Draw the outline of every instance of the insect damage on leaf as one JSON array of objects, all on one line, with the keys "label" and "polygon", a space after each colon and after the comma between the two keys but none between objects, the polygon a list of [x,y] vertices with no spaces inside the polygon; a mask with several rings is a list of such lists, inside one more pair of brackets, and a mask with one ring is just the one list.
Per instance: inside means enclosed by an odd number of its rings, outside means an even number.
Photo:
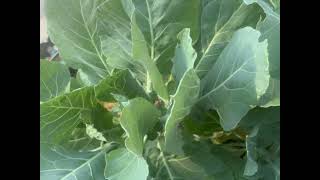
[{"label": "insect damage on leaf", "polygon": [[98,132],[96,128],[92,127],[94,126],[90,124],[86,124],[86,131],[87,135],[91,138],[94,138],[101,141],[106,142],[107,142],[107,141],[101,132]]},{"label": "insect damage on leaf", "polygon": [[108,111],[112,111],[114,107],[118,106],[117,105],[117,102],[102,102],[104,108],[108,110]]}]

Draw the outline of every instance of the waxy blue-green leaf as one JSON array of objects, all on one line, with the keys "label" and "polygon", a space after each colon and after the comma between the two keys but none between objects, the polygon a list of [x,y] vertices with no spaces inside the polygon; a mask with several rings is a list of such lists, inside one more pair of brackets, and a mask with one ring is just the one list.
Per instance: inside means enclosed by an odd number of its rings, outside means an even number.
[{"label": "waxy blue-green leaf", "polygon": [[85,119],[91,114],[92,110],[96,103],[93,88],[91,87],[87,87],[85,88],[79,89],[67,94],[55,98],[40,105],[40,137],[45,140],[49,142],[53,142],[58,143],[68,138],[75,127]]},{"label": "waxy blue-green leaf", "polygon": [[160,114],[159,110],[149,102],[142,98],[137,98],[130,100],[128,105],[123,109],[120,121],[121,125],[126,132],[128,137],[125,142],[127,148],[130,152],[134,153],[139,156],[142,156],[144,144],[144,137],[154,126],[159,120]]},{"label": "waxy blue-green leaf", "polygon": [[51,61],[44,60],[40,60],[40,101],[44,102],[50,99],[60,95],[69,91],[70,85],[70,79],[71,79],[68,67],[60,63]]},{"label": "waxy blue-green leaf", "polygon": [[117,94],[120,95],[125,96],[125,97],[130,99],[136,97],[141,97],[148,98],[148,97],[143,88],[140,84],[132,75],[128,70],[122,70],[124,71],[113,72],[112,75],[105,79],[100,82],[99,84],[95,86],[95,92],[96,96],[99,101],[110,102],[112,102],[116,100],[114,96]]},{"label": "waxy blue-green leaf", "polygon": [[210,108],[214,108],[218,113],[220,117],[220,122],[224,130],[229,131],[236,127],[239,122],[251,108],[257,105],[261,96],[266,92],[269,81],[269,67],[267,49],[267,41],[259,42],[260,32],[249,27],[240,29],[236,32],[230,42],[223,51],[215,64],[201,82],[201,93],[202,97],[199,99]]},{"label": "waxy blue-green leaf", "polygon": [[95,152],[80,152],[69,150],[61,146],[51,144],[47,142],[40,142],[40,179],[43,180],[105,180],[104,174],[105,162],[105,155],[112,147],[112,145],[109,146],[107,145],[100,150]]},{"label": "waxy blue-green leaf", "polygon": [[[110,66],[122,69],[129,69],[137,74],[137,77],[141,80],[147,76],[146,71],[153,73],[153,71],[159,71],[162,73],[168,73],[171,68],[171,64],[170,59],[173,57],[174,47],[177,41],[176,36],[183,28],[191,28],[191,36],[196,40],[199,34],[198,25],[198,20],[197,16],[200,9],[200,0],[167,0],[163,1],[137,0],[109,0],[103,7],[99,8],[102,11],[105,18],[101,20],[103,26],[107,31],[106,35],[101,36],[102,42],[102,49],[103,53],[108,59],[108,63]],[[136,25],[141,32],[138,38],[145,42],[144,48],[140,50],[149,55],[148,59],[158,65],[161,68],[157,69],[154,67],[143,69],[141,65],[145,65],[144,61],[140,63],[132,60],[135,53],[134,50],[135,49],[133,41],[136,39],[130,30],[131,27]],[[165,94],[160,96],[164,99]],[[188,13],[190,11],[194,12],[192,14]]]},{"label": "waxy blue-green leaf", "polygon": [[131,76],[128,71],[119,71],[108,77],[95,86],[91,86],[78,89],[64,95],[55,98],[41,104],[40,107],[40,128],[41,138],[44,138],[46,141],[58,143],[67,139],[73,130],[82,122],[89,124],[96,123],[102,119],[105,121],[106,129],[112,128],[112,117],[106,109],[100,107],[99,101],[114,101],[113,94],[119,94],[131,98],[139,95],[144,96],[143,90]]},{"label": "waxy blue-green leaf", "polygon": [[245,0],[246,4],[251,4],[255,2],[260,5],[265,12],[266,16],[264,20],[258,24],[257,28],[261,33],[261,40],[267,39],[268,41],[269,64],[270,76],[271,76],[268,89],[266,95],[263,96],[260,106],[266,107],[273,106],[280,106],[280,9],[279,2],[274,1],[258,0]]},{"label": "waxy blue-green leaf", "polygon": [[104,54],[108,59],[108,64],[115,68],[122,69],[126,69],[134,63],[132,60],[132,52],[131,31],[130,18],[123,9],[122,4],[120,0],[109,0],[100,8],[103,12],[104,18],[100,21],[107,33],[101,37],[102,43],[102,50]]},{"label": "waxy blue-green leaf", "polygon": [[259,24],[258,29],[261,33],[261,38],[259,39],[263,40],[267,39],[268,41],[269,63],[270,61],[270,73],[271,77],[275,79],[280,80],[280,15],[276,12],[272,11],[272,12],[265,11],[266,13],[266,18],[260,23]]},{"label": "waxy blue-green leaf", "polygon": [[244,176],[249,176],[255,178],[272,179],[276,179],[280,177],[280,107],[270,107],[268,108],[256,108],[252,110],[245,116],[241,122],[240,127],[249,133],[246,139],[247,161],[244,172]]},{"label": "waxy blue-green leaf", "polygon": [[259,7],[255,4],[247,5],[242,2],[244,0],[203,0],[202,3],[201,26],[201,52],[202,56],[199,55],[199,59],[196,68],[197,73],[201,79],[203,78],[217,61],[221,53],[226,46],[230,41],[235,31],[239,29],[247,26],[256,27],[256,25],[263,13]]},{"label": "waxy blue-green leaf", "polygon": [[172,98],[173,104],[169,112],[169,115],[166,121],[165,128],[165,150],[168,152],[181,155],[183,152],[182,147],[183,143],[181,139],[181,132],[180,123],[182,122],[183,118],[187,116],[190,112],[192,108],[198,97],[200,90],[200,81],[197,75],[192,68],[185,73],[180,82],[176,92]]},{"label": "waxy blue-green leaf", "polygon": [[[61,1],[47,0],[49,34],[58,47],[62,58],[66,61],[66,65],[78,70],[77,78],[67,85],[71,92],[59,94],[47,101],[40,102],[41,179],[51,179],[168,180],[184,179],[189,180],[246,180],[251,179],[278,180],[280,176],[279,109],[280,102],[279,39],[279,17],[280,5],[279,0],[75,0]],[[110,153],[102,145],[107,142],[116,142],[122,147]],[[226,139],[215,137],[220,130]],[[158,101],[159,97],[166,102]]]},{"label": "waxy blue-green leaf", "polygon": [[132,55],[132,49],[131,26],[131,15],[127,14],[127,11],[131,11],[128,2],[122,2],[119,0],[110,0],[106,1],[104,5],[99,8],[102,13],[104,18],[101,19],[102,26],[107,33],[101,36],[101,46],[103,54],[107,57],[107,62],[112,68],[123,69],[129,69],[136,74],[138,79],[143,80],[146,76],[145,70],[142,65],[138,62],[133,60]]},{"label": "waxy blue-green leaf", "polygon": [[[203,179],[206,175],[203,169],[203,167],[199,166],[199,164],[193,162],[190,157],[188,157],[182,156],[184,157],[170,158],[169,156],[165,155],[164,150],[162,138],[158,139],[158,145],[151,149],[151,148],[147,149],[148,147],[146,148],[146,152],[149,152],[145,155],[148,155],[148,160],[149,168],[150,172],[148,180],[155,179],[166,179],[170,180],[183,179],[188,180],[199,179]],[[151,143],[146,145],[157,143],[157,141],[153,142],[149,142]],[[207,154],[203,155],[206,156]]]},{"label": "waxy blue-green leaf", "polygon": [[158,173],[157,171],[155,179],[167,179],[174,180],[178,179],[193,180],[197,179],[206,180],[216,179],[227,180],[243,180],[247,179],[243,177],[243,166],[245,162],[240,158],[238,154],[230,151],[221,146],[213,145],[203,141],[199,142],[193,141],[189,141],[184,144],[185,155],[179,157],[161,156],[162,162],[158,168]]},{"label": "waxy blue-green leaf", "polygon": [[253,176],[258,170],[258,165],[256,161],[257,157],[255,156],[257,156],[254,152],[255,147],[256,149],[255,143],[257,134],[258,134],[259,129],[257,126],[256,129],[255,127],[246,138],[246,142],[247,156],[247,160],[244,171],[244,175],[247,176]]},{"label": "waxy blue-green leaf", "polygon": [[190,28],[191,36],[195,43],[197,41],[199,34],[199,22],[198,18],[200,11],[200,0],[128,0],[123,0],[124,3],[129,4],[135,7],[135,12],[136,22],[139,28],[143,34],[147,43],[148,50],[151,60],[157,63],[159,70],[162,74],[166,74],[170,73],[171,67],[171,61],[170,61],[174,54],[174,48],[176,45],[177,39],[177,35],[182,29],[186,28]]},{"label": "waxy blue-green leaf", "polygon": [[113,118],[112,113],[107,111],[102,105],[96,104],[92,110],[91,117],[90,115],[84,119],[80,120],[83,121],[77,127],[73,129],[68,139],[61,144],[69,150],[81,151],[79,152],[91,151],[100,147],[101,143],[110,142],[121,142],[119,137],[115,137],[115,135],[120,137],[123,132],[119,126],[114,124],[112,120]]},{"label": "waxy blue-green leaf", "polygon": [[177,158],[168,160],[166,167],[165,165],[167,176],[163,174],[163,177],[169,177],[167,178],[171,180],[182,179],[187,180],[202,179],[207,176],[206,175],[205,172],[201,166],[195,163],[188,157],[185,157],[181,158]]},{"label": "waxy blue-green leaf", "polygon": [[67,64],[76,69],[82,69],[84,73],[88,76],[88,80],[93,84],[97,84],[102,79],[108,75],[111,71],[107,63],[106,57],[103,56],[101,49],[101,44],[100,35],[105,34],[103,27],[98,19],[105,18],[105,15],[98,9],[107,2],[103,0],[70,0],[66,1],[62,0],[46,0],[45,7],[46,17],[48,25],[48,32],[50,38],[59,49],[60,56],[67,62]]},{"label": "waxy blue-green leaf", "polygon": [[81,86],[81,87],[92,86],[93,84],[90,80],[90,75],[86,74],[82,69],[78,69],[76,76],[77,81],[78,81]]},{"label": "waxy blue-green leaf", "polygon": [[124,148],[119,148],[121,149],[114,150],[107,154],[106,159],[106,167],[104,171],[105,178],[109,180],[146,180],[149,173],[148,166],[147,162],[143,159],[143,157],[138,156]]},{"label": "waxy blue-green leaf", "polygon": [[168,101],[168,92],[165,85],[161,75],[154,61],[150,56],[148,52],[147,42],[146,42],[142,33],[136,23],[136,10],[135,12],[132,19],[132,36],[133,50],[132,48],[133,55],[133,59],[140,62],[142,64],[143,64],[147,72],[147,77],[146,82],[147,88],[147,92],[150,91],[151,85],[151,83],[153,88],[164,101]]},{"label": "waxy blue-green leaf", "polygon": [[229,148],[227,144],[216,145],[209,142],[205,140],[200,140],[194,141],[186,142],[184,146],[185,156],[183,159],[188,159],[203,169],[205,178],[197,178],[199,179],[212,180],[210,179],[229,180],[243,180],[247,179],[243,176],[243,172],[245,161],[240,157],[244,153],[244,149]]},{"label": "waxy blue-green leaf", "polygon": [[196,60],[197,54],[193,48],[192,45],[192,40],[190,36],[190,29],[183,29],[178,35],[179,44],[178,44],[176,48],[174,57],[172,60],[173,64],[172,73],[175,79],[175,81],[180,82],[185,72],[193,68],[195,60]]},{"label": "waxy blue-green leaf", "polygon": [[179,43],[176,48],[175,55],[173,59],[173,72],[175,76],[176,80],[179,84],[175,93],[172,97],[172,105],[169,111],[169,114],[166,120],[165,129],[165,150],[171,153],[183,155],[183,151],[182,148],[183,142],[181,139],[181,130],[179,126],[185,116],[187,116],[190,112],[194,103],[195,103],[198,98],[199,93],[200,89],[200,80],[194,70],[193,65],[196,57],[196,53],[192,47],[192,40],[190,36],[190,29],[183,29],[179,34],[178,38],[180,42]]},{"label": "waxy blue-green leaf", "polygon": [[275,79],[270,77],[269,85],[267,90],[265,94],[261,97],[259,106],[264,107],[276,106],[280,106],[280,80]]}]

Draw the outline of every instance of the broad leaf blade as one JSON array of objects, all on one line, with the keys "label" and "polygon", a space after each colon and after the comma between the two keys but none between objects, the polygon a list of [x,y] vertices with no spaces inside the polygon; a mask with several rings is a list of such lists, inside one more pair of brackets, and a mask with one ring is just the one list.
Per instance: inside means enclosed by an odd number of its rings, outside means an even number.
[{"label": "broad leaf blade", "polygon": [[101,37],[102,43],[102,49],[105,56],[108,57],[108,64],[115,68],[124,69],[129,67],[133,63],[131,57],[131,51],[132,47],[130,25],[130,18],[123,9],[121,1],[117,0],[111,0],[107,2],[101,7],[101,11],[103,11],[104,18],[101,21],[102,26],[108,33]]},{"label": "broad leaf blade", "polygon": [[260,103],[260,106],[265,107],[276,106],[280,106],[280,11],[279,2],[275,2],[263,0],[246,0],[245,2],[249,4],[255,2],[260,5],[263,9],[266,15],[264,20],[258,24],[257,28],[262,34],[260,38],[262,40],[268,39],[268,44],[269,64],[270,76],[271,76],[268,89],[266,93],[263,97]]},{"label": "broad leaf blade", "polygon": [[259,106],[264,107],[276,106],[280,106],[280,80],[274,79],[275,78],[270,78],[270,80],[268,88],[265,94],[261,97]]},{"label": "broad leaf blade", "polygon": [[104,180],[104,173],[103,175],[105,164],[105,154],[109,151],[112,146],[108,147],[104,147],[101,151],[95,152],[78,152],[66,150],[64,147],[55,145],[45,142],[40,142],[40,180],[57,180],[68,179],[88,180]]},{"label": "broad leaf blade", "polygon": [[180,123],[182,122],[183,118],[187,116],[190,112],[194,103],[195,103],[198,98],[199,93],[200,89],[200,81],[193,69],[191,69],[185,73],[180,83],[176,92],[173,97],[173,104],[170,110],[169,115],[166,121],[165,128],[165,147],[168,152],[176,154],[183,154],[182,147],[183,143],[181,140],[181,130]]},{"label": "broad leaf blade", "polygon": [[168,93],[163,81],[162,76],[153,60],[150,56],[148,52],[147,42],[146,42],[142,33],[136,23],[136,17],[134,13],[132,21],[132,29],[133,55],[133,59],[134,59],[144,65],[145,68],[147,72],[147,78],[146,82],[147,86],[147,92],[149,87],[148,87],[150,83],[152,83],[153,89],[157,92],[160,97],[166,101],[168,100]]},{"label": "broad leaf blade", "polygon": [[177,46],[175,51],[175,55],[173,59],[173,64],[172,73],[174,76],[176,81],[179,82],[182,78],[185,72],[193,68],[195,60],[196,60],[197,54],[193,48],[192,45],[192,40],[190,36],[190,29],[183,29],[178,35],[179,44]]},{"label": "broad leaf blade", "polygon": [[103,13],[103,19],[101,19],[101,23],[106,33],[105,35],[101,36],[101,45],[103,54],[108,58],[108,63],[112,68],[123,69],[129,69],[137,75],[138,79],[142,80],[146,77],[146,73],[142,65],[138,62],[133,60],[132,55],[132,49],[131,26],[131,19],[132,14],[126,11],[131,11],[130,2],[122,2],[118,0],[111,0],[107,2],[100,9]]},{"label": "broad leaf blade", "polygon": [[62,58],[72,67],[82,69],[85,74],[86,73],[91,84],[97,84],[102,79],[109,74],[110,70],[107,64],[106,59],[102,54],[100,43],[100,35],[103,34],[103,29],[99,22],[99,18],[104,16],[100,13],[99,9],[105,2],[102,0],[74,0],[70,1],[58,0],[47,0],[45,6],[46,17],[48,22],[48,32],[50,37],[55,44],[59,48],[59,52]]},{"label": "broad leaf blade", "polygon": [[172,105],[169,111],[168,119],[166,119],[165,130],[165,150],[171,153],[183,155],[184,154],[182,149],[183,143],[181,135],[181,123],[185,117],[189,114],[194,104],[198,98],[200,89],[200,80],[195,72],[193,68],[194,62],[197,54],[196,53],[192,46],[192,40],[190,36],[190,29],[184,29],[178,34],[179,43],[176,48],[175,55],[173,59],[173,73],[175,76],[176,80],[179,84],[175,93],[172,97]]},{"label": "broad leaf blade", "polygon": [[241,119],[251,108],[253,106],[257,105],[260,98],[266,91],[269,81],[268,61],[267,50],[267,41],[259,42],[260,33],[250,27],[246,27],[237,31],[228,45],[223,51],[216,63],[201,82],[202,84],[201,93],[203,96],[199,99],[209,107],[216,109],[221,118],[220,121],[224,130],[228,131],[236,127]]},{"label": "broad leaf blade", "polygon": [[69,136],[74,129],[82,122],[88,124],[97,123],[97,121],[105,121],[104,128],[113,128],[112,123],[112,116],[108,111],[100,106],[99,101],[115,100],[112,94],[118,94],[131,98],[135,95],[139,95],[139,92],[143,97],[143,91],[136,81],[131,81],[127,83],[126,80],[130,80],[130,73],[126,71],[120,71],[105,79],[95,86],[91,86],[78,89],[72,92],[55,98],[40,105],[40,130],[41,138],[47,139],[46,141],[58,143],[69,138]]},{"label": "broad leaf blade", "polygon": [[145,135],[152,129],[159,119],[160,113],[151,103],[146,100],[142,98],[136,98],[129,101],[129,104],[123,109],[120,121],[121,125],[126,132],[128,136],[125,143],[127,148],[132,152],[139,156],[142,156],[144,144],[143,140]]},{"label": "broad leaf blade", "polygon": [[132,75],[128,70],[124,70],[124,71],[113,72],[112,76],[110,76],[107,78],[103,80],[97,85],[94,87],[96,96],[99,101],[110,102],[116,101],[115,100],[114,95],[117,94],[124,96],[130,99],[136,97],[141,97],[148,98],[148,97],[143,88],[139,83]]},{"label": "broad leaf blade", "polygon": [[148,51],[152,60],[156,62],[159,68],[159,70],[162,74],[166,74],[170,73],[171,68],[171,64],[170,60],[174,54],[174,46],[176,45],[177,39],[176,40],[177,35],[182,29],[187,28],[191,28],[191,36],[195,43],[198,38],[199,34],[199,26],[198,16],[200,12],[200,0],[164,0],[160,1],[146,0],[125,0],[129,5],[131,1],[135,7],[137,24],[139,28],[142,32],[144,36],[148,46]]},{"label": "broad leaf blade", "polygon": [[144,159],[131,152],[124,148],[120,148],[109,153],[106,157],[106,167],[104,172],[105,176],[106,179],[111,180],[146,180],[149,173],[148,166],[148,165]]},{"label": "broad leaf blade", "polygon": [[209,180],[213,179],[230,180],[244,180],[243,173],[243,169],[244,161],[235,153],[227,150],[222,146],[213,145],[202,141],[198,142],[192,141],[186,141],[184,146],[185,154],[184,156],[171,158],[167,156],[168,157],[162,157],[163,162],[162,164],[163,166],[158,167],[158,171],[155,178],[160,179],[168,179],[173,180],[180,179],[193,180],[198,179]]},{"label": "broad leaf blade", "polygon": [[247,5],[241,2],[243,0],[222,0],[212,1],[204,0],[202,4],[203,7],[201,19],[201,33],[202,55],[196,67],[196,71],[200,78],[203,78],[208,72],[218,59],[221,53],[226,46],[230,41],[235,31],[241,28],[248,26],[255,27],[260,18],[262,14],[260,8],[256,5]]},{"label": "broad leaf blade", "polygon": [[258,133],[259,129],[259,128],[256,127],[256,128],[252,130],[252,131],[246,138],[246,142],[247,156],[247,160],[246,165],[244,171],[244,175],[247,176],[253,176],[258,170],[258,165],[256,161],[254,160],[257,158],[255,152],[254,154],[255,145],[256,137]]},{"label": "broad leaf blade", "polygon": [[280,107],[271,107],[267,108],[256,108],[252,110],[244,117],[242,123],[241,121],[240,127],[251,133],[246,139],[247,158],[247,162],[245,168],[244,175],[249,176],[255,178],[272,179],[276,179],[280,177]]},{"label": "broad leaf blade", "polygon": [[70,75],[68,68],[63,64],[56,62],[49,61],[45,60],[41,60],[40,63],[40,101],[44,102],[50,99],[60,95],[69,91],[71,78]]},{"label": "broad leaf blade", "polygon": [[88,88],[83,88],[56,98],[41,104],[40,107],[40,131],[41,139],[44,139],[49,142],[54,142],[58,143],[68,138],[73,130],[78,124],[84,120],[83,118],[89,114],[91,114],[92,109],[95,105],[94,92],[92,87],[86,87]]},{"label": "broad leaf blade", "polygon": [[268,41],[268,47],[270,66],[270,76],[274,78],[280,80],[280,15],[275,12],[270,12],[272,13],[267,13],[266,12],[267,16],[263,22],[259,24],[258,28],[260,31],[262,35],[261,36],[261,40],[263,40],[267,39]]}]

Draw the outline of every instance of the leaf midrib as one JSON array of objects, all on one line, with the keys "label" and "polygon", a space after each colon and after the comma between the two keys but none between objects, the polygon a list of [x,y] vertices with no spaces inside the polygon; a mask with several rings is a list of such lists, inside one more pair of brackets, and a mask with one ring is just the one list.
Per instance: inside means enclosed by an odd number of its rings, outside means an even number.
[{"label": "leaf midrib", "polygon": [[[71,175],[75,175],[76,170],[77,171],[86,165],[90,165],[88,166],[91,167],[90,163],[99,156],[100,156],[103,152],[104,154],[106,149],[104,149],[102,150],[98,153],[89,159],[78,167],[70,172],[71,173],[66,174],[65,176],[60,179],[63,180],[67,178]],[[92,171],[90,167],[91,172],[92,174]]]},{"label": "leaf midrib", "polygon": [[148,0],[145,0],[147,6],[148,16],[149,25],[150,33],[151,43],[150,52],[151,50],[150,54],[152,62],[154,61],[154,34],[152,24],[152,18],[149,4]]},{"label": "leaf midrib", "polygon": [[213,89],[206,94],[204,95],[200,98],[199,98],[197,102],[199,102],[209,96],[218,89],[224,85],[225,85],[226,82],[230,80],[230,79],[234,77],[234,75],[238,73],[248,62],[254,59],[254,57],[247,59],[241,66],[229,75],[226,79]]},{"label": "leaf midrib", "polygon": [[108,73],[111,73],[108,70],[107,65],[104,61],[102,56],[99,51],[93,39],[93,36],[90,31],[87,24],[86,20],[85,20],[83,12],[83,8],[82,1],[80,0],[80,12],[83,23],[86,30],[90,38],[91,43],[95,50],[99,59],[104,66]]},{"label": "leaf midrib", "polygon": [[199,67],[201,63],[206,56],[206,55],[211,47],[214,43],[217,37],[221,34],[226,33],[223,31],[227,24],[228,25],[230,22],[232,18],[233,20],[233,18],[243,6],[244,4],[242,3],[232,15],[224,25],[217,31],[216,32],[210,42],[203,54],[200,60],[199,59],[199,63],[197,64],[195,69],[198,70],[199,70]]}]

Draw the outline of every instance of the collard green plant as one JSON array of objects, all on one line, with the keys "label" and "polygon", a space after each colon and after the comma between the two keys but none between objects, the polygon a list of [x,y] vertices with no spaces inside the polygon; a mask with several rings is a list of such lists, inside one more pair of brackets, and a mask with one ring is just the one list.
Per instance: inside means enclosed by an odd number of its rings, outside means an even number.
[{"label": "collard green plant", "polygon": [[[80,180],[233,180],[280,180],[280,6],[280,0],[46,0],[45,5],[49,36],[58,48],[62,62],[40,60],[40,179],[45,180],[71,179]],[[69,68],[77,70],[76,76],[69,73]]]}]

